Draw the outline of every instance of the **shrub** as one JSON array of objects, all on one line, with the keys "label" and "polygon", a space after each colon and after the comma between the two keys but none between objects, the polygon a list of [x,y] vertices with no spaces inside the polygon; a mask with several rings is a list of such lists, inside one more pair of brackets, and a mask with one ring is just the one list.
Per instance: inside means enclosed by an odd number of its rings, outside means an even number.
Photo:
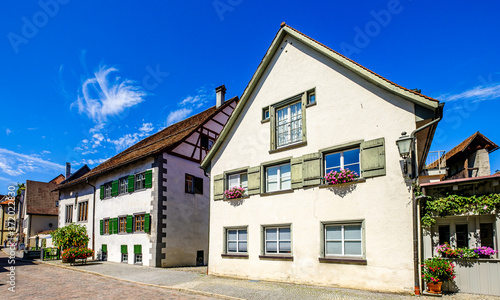
[{"label": "shrub", "polygon": [[447,260],[442,259],[438,257],[434,257],[426,260],[422,265],[422,276],[424,280],[428,283],[436,283],[442,281],[454,280],[456,276],[454,269],[455,265]]},{"label": "shrub", "polygon": [[89,240],[89,238],[86,232],[86,227],[82,225],[78,225],[73,223],[66,226],[57,229],[52,233],[53,243],[57,246],[63,249],[78,247],[78,248],[82,247],[86,247]]}]

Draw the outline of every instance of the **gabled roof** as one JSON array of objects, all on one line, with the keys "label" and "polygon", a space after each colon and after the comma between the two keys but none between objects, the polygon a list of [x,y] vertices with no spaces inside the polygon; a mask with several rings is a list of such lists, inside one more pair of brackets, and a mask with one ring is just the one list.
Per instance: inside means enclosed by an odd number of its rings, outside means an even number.
[{"label": "gabled roof", "polygon": [[[477,144],[476,147],[480,147],[487,150],[490,153],[500,148],[499,146],[490,140],[478,131],[467,138],[459,144],[446,153],[444,158],[446,162],[447,161],[452,158],[456,155],[465,152],[471,145]],[[437,167],[439,160],[437,160],[427,166],[428,168],[432,168]]]},{"label": "gabled roof", "polygon": [[27,208],[26,212],[27,214],[42,215],[58,215],[58,209],[56,206],[56,201],[59,200],[58,193],[53,191],[59,184],[48,182],[43,182],[26,180],[25,200]]},{"label": "gabled roof", "polygon": [[95,177],[111,171],[119,167],[130,164],[143,158],[156,155],[162,152],[170,150],[174,148],[186,138],[188,137],[208,120],[228,106],[234,101],[238,101],[238,97],[234,97],[224,102],[218,109],[214,106],[204,111],[168,127],[144,139],[102,163],[81,177],[58,186],[55,190],[59,190],[76,184],[85,182],[86,179]]},{"label": "gabled roof", "polygon": [[381,76],[315,40],[287,25],[283,22],[280,29],[275,37],[253,76],[242,94],[241,99],[231,117],[221,133],[218,139],[201,164],[201,167],[206,170],[211,160],[225,139],[234,123],[241,113],[244,107],[273,57],[280,47],[282,40],[288,35],[294,38],[357,74],[366,80],[382,88],[414,103],[435,111],[439,105],[439,100],[423,95],[416,91],[405,88]]}]

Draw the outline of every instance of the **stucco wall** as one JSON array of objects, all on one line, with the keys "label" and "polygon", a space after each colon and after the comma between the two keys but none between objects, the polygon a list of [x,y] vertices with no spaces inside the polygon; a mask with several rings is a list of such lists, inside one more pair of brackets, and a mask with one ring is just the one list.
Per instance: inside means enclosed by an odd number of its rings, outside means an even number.
[{"label": "stucco wall", "polygon": [[[287,37],[260,81],[235,125],[212,161],[212,187],[213,176],[235,168],[258,166],[264,162],[316,152],[320,149],[359,140],[385,138],[386,176],[372,178],[353,186],[353,190],[342,197],[337,189],[331,190],[316,187],[296,190],[292,193],[269,196],[252,196],[239,202],[223,201],[211,201],[209,273],[255,279],[262,279],[391,291],[411,291],[413,286],[412,235],[412,217],[409,187],[404,183],[399,162],[400,158],[395,142],[400,136],[402,131],[411,132],[415,129],[414,105],[367,82],[358,76],[291,38]],[[270,154],[270,123],[261,123],[262,108],[306,91],[315,87],[317,104],[306,109],[307,145],[286,151]],[[365,244],[367,265],[340,264],[319,262],[321,248],[320,237],[321,222],[365,220]],[[261,226],[268,224],[292,224],[292,261],[268,260],[259,259],[262,247]],[[224,226],[248,226],[248,259],[222,258],[224,238]]]},{"label": "stucco wall", "polygon": [[490,164],[488,151],[485,149],[480,149],[470,155],[468,159],[469,164],[469,168],[478,168],[478,170],[472,170],[470,173],[470,177],[472,177],[487,176],[491,174],[490,171]]},{"label": "stucco wall", "polygon": [[[208,218],[209,214],[208,210],[209,196],[209,180],[204,174],[203,170],[199,168],[199,164],[172,155],[164,154],[166,160],[167,170],[165,186],[166,186],[167,203],[166,216],[166,246],[164,250],[166,254],[166,259],[162,261],[162,267],[179,266],[191,266],[196,265],[196,261],[197,251],[203,251],[204,255],[204,263],[207,263],[208,253]],[[191,194],[185,192],[185,174],[189,174],[203,179],[203,194]]]}]

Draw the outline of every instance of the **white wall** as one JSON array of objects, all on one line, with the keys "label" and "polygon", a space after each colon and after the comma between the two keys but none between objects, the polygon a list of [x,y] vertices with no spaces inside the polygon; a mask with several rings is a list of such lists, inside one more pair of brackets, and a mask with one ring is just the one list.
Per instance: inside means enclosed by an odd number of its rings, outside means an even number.
[{"label": "white wall", "polygon": [[[283,49],[278,51],[230,133],[212,161],[212,177],[231,169],[257,166],[264,162],[316,152],[320,149],[358,140],[369,140],[384,137],[387,175],[369,179],[354,186],[354,190],[343,197],[328,189],[313,188],[299,189],[287,194],[268,196],[253,196],[238,203],[227,201],[211,201],[209,273],[247,278],[272,280],[390,291],[413,291],[412,228],[411,195],[401,173],[398,150],[395,143],[402,131],[411,132],[415,129],[414,105],[365,81],[358,76],[305,46],[293,38],[286,37],[282,44]],[[313,88],[316,89],[317,105],[306,108],[307,136],[307,146],[270,154],[270,123],[261,123],[262,108]],[[367,265],[319,263],[320,251],[320,223],[328,221],[346,221],[360,219],[365,221],[365,241]],[[261,226],[267,224],[281,224],[292,223],[292,249],[293,261],[267,260],[259,259],[262,245]],[[224,226],[248,226],[248,259],[222,258],[224,238]]]}]

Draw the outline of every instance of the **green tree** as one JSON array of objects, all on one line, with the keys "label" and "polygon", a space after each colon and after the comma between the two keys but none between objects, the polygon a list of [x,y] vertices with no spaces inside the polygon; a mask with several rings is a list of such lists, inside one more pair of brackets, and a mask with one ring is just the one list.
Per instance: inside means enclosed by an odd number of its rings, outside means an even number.
[{"label": "green tree", "polygon": [[25,190],[25,184],[23,183],[17,183],[17,196],[20,196],[21,195],[21,191],[24,190]]},{"label": "green tree", "polygon": [[53,243],[60,248],[65,249],[76,247],[87,247],[88,242],[89,238],[86,231],[86,227],[82,225],[78,225],[73,223],[66,226],[57,229],[52,233]]}]

